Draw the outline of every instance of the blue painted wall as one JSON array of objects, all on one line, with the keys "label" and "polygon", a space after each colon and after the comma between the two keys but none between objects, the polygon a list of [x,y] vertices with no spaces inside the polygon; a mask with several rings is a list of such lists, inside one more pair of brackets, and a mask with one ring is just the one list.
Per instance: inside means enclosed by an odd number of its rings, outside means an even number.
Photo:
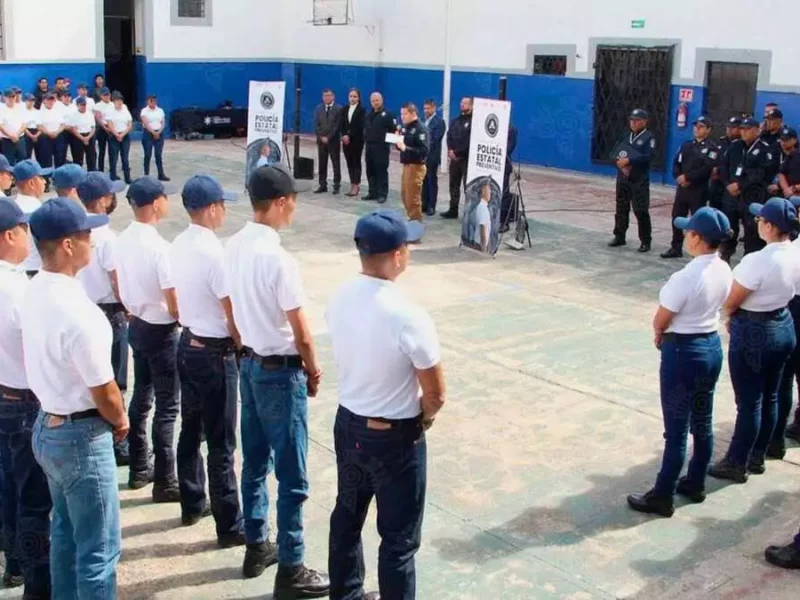
[{"label": "blue painted wall", "polygon": [[55,77],[63,76],[70,79],[73,92],[79,83],[85,83],[91,86],[95,75],[104,71],[104,63],[61,63],[57,64],[37,63],[14,64],[0,63],[0,89],[5,89],[14,85],[18,86],[26,92],[34,92],[38,79],[45,77],[49,80],[52,88]]}]

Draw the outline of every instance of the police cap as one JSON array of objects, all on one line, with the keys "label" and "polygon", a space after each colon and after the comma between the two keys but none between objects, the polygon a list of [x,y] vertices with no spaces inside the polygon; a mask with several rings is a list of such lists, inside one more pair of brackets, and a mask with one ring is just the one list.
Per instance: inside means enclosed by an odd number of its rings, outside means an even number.
[{"label": "police cap", "polygon": [[781,131],[779,136],[781,140],[785,140],[796,139],[798,138],[797,132],[794,128],[788,127],[784,127]]},{"label": "police cap", "polygon": [[739,117],[734,116],[730,118],[727,122],[727,127],[730,128],[740,128],[742,119]]},{"label": "police cap", "polygon": [[741,119],[739,127],[745,129],[755,128],[759,128],[760,124],[757,120],[752,117],[746,117]]},{"label": "police cap", "polygon": [[710,118],[704,115],[702,115],[695,120],[693,124],[697,125],[698,124],[704,125],[708,128],[712,128],[713,126],[712,122]]},{"label": "police cap", "polygon": [[767,119],[783,119],[783,114],[781,110],[777,108],[774,108],[769,111],[766,116]]},{"label": "police cap", "polygon": [[646,120],[650,117],[646,110],[639,108],[634,108],[629,115],[629,119],[639,119]]}]

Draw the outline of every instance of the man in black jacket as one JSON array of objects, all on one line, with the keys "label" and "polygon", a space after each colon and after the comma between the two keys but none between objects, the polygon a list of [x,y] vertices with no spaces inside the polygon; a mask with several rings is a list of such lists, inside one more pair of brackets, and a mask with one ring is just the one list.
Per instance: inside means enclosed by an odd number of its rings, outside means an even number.
[{"label": "man in black jacket", "polygon": [[461,114],[451,122],[447,135],[448,157],[449,155],[450,206],[448,211],[441,213],[442,218],[457,219],[462,186],[465,186],[468,168],[468,158],[470,142],[473,101],[471,97],[466,97],[461,100]]},{"label": "man in black jacket", "polygon": [[429,99],[424,102],[425,125],[428,130],[429,140],[429,150],[426,162],[426,172],[422,195],[423,212],[430,217],[435,214],[438,195],[438,171],[441,161],[442,142],[446,131],[446,125],[443,120],[437,113],[437,106],[435,100]]},{"label": "man in black jacket", "polygon": [[401,195],[409,221],[423,222],[421,195],[422,186],[426,173],[426,159],[429,152],[430,142],[427,128],[419,121],[417,107],[412,103],[406,103],[401,110],[401,117],[403,125],[402,132],[403,140],[396,145],[401,152],[400,160],[403,166],[401,185]]},{"label": "man in black jacket", "polygon": [[383,97],[380,93],[376,92],[370,96],[372,111],[367,114],[365,121],[365,137],[366,146],[365,157],[367,176],[369,184],[369,193],[361,198],[365,200],[376,200],[381,204],[385,203],[388,195],[388,176],[390,148],[385,139],[387,133],[395,133],[397,129],[397,122],[393,115],[385,108]]},{"label": "man in black jacket", "polygon": [[315,131],[317,139],[319,164],[319,186],[314,193],[323,193],[327,191],[328,158],[330,157],[333,167],[334,176],[333,185],[333,194],[339,194],[341,182],[341,129],[342,107],[335,103],[335,97],[331,89],[325,89],[322,96],[323,102],[315,109]]}]

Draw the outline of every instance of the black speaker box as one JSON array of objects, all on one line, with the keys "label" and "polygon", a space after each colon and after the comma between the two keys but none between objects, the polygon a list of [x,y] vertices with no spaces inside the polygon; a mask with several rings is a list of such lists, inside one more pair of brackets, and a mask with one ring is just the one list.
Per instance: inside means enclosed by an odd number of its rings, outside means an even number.
[{"label": "black speaker box", "polygon": [[314,180],[314,160],[310,158],[299,157],[295,160],[294,169],[294,175],[295,179],[310,180]]}]

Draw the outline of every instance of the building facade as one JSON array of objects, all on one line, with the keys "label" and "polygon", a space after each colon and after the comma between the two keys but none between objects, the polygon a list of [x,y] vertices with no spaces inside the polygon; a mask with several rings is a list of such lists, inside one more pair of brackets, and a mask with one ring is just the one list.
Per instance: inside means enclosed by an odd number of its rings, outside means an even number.
[{"label": "building facade", "polygon": [[[229,99],[236,106],[246,102],[248,80],[287,80],[287,123],[293,123],[295,75],[298,64],[302,77],[302,130],[310,131],[313,111],[323,88],[332,87],[341,101],[350,87],[383,91],[388,106],[396,111],[406,101],[442,100],[445,62],[452,64],[451,105],[454,114],[461,95],[497,97],[500,76],[508,76],[508,99],[513,102],[512,123],[520,130],[517,158],[524,162],[579,171],[612,173],[606,159],[612,141],[625,127],[624,114],[636,104],[649,110],[661,145],[660,162],[667,166],[680,142],[690,135],[691,120],[707,111],[719,121],[737,112],[760,113],[766,101],[779,102],[790,124],[800,124],[800,37],[778,36],[768,23],[791,22],[800,14],[800,5],[790,0],[764,0],[755,13],[751,0],[679,0],[633,4],[623,1],[561,0],[555,4],[541,0],[348,0],[350,22],[346,25],[313,25],[315,0],[0,0],[2,36],[1,86],[16,85],[33,89],[37,78],[61,75],[89,83],[95,74],[105,72],[112,86],[126,93],[129,105],[142,106],[147,93],[156,93],[166,111],[185,106],[213,107]],[[677,112],[683,103],[689,127],[680,129]]]}]

